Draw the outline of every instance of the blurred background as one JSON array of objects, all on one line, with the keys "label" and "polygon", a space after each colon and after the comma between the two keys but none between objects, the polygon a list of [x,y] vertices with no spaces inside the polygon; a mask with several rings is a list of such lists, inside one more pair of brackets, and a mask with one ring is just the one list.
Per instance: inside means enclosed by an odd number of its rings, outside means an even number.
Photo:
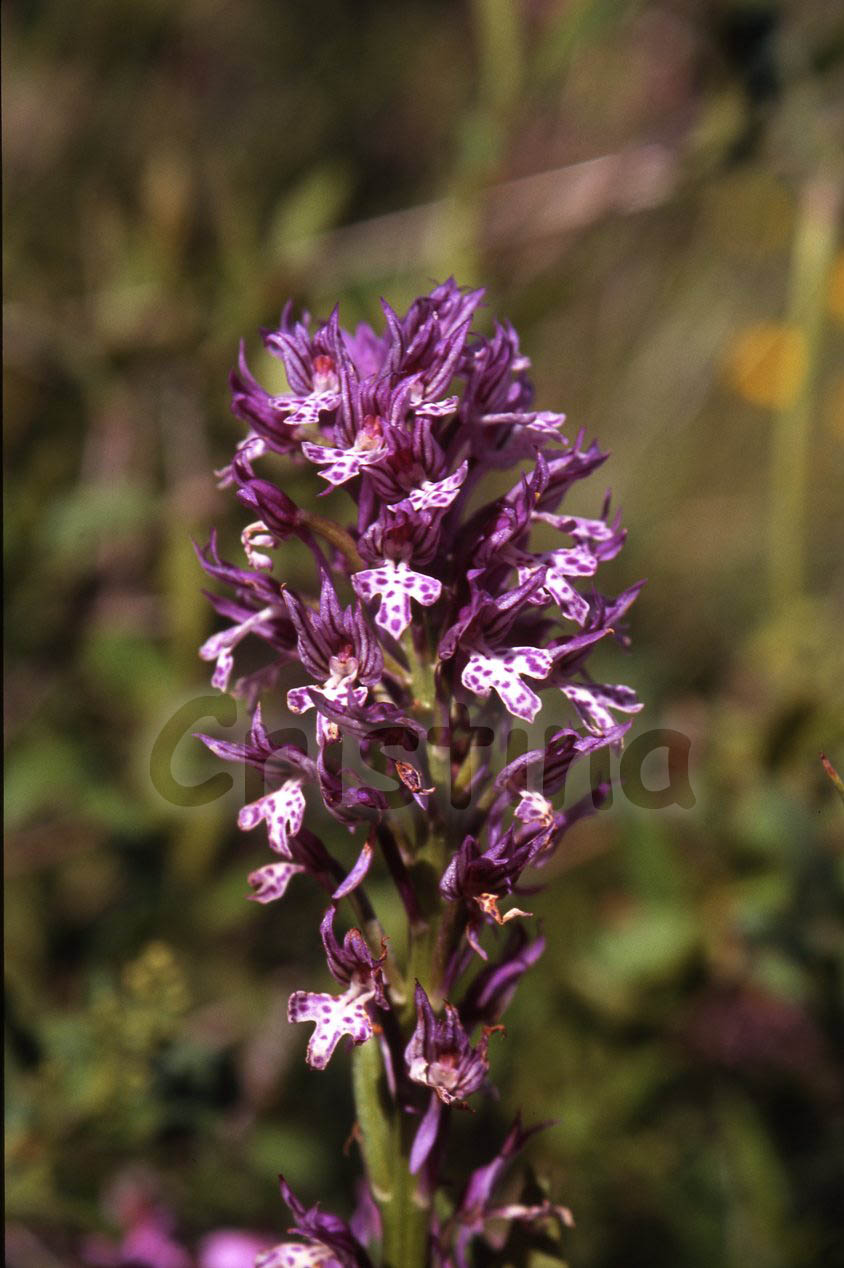
[{"label": "blurred background", "polygon": [[[636,687],[646,705],[633,734],[662,726],[689,738],[693,808],[637,809],[617,786],[613,807],[576,826],[533,907],[545,920],[548,951],[508,1016],[509,1037],[492,1054],[502,1096],[460,1127],[463,1156],[485,1161],[514,1109],[559,1124],[531,1143],[530,1162],[574,1212],[578,1226],[566,1243],[571,1268],[785,1268],[843,1263],[844,810],[819,761],[821,750],[843,769],[844,256],[841,243],[844,18],[835,0],[9,0],[4,7],[6,646],[7,1260],[14,1268],[58,1268],[119,1240],[133,1184],[173,1216],[174,1236],[193,1252],[201,1237],[221,1226],[279,1235],[287,1225],[275,1172],[309,1200],[347,1215],[354,1200],[355,1150],[344,1152],[353,1117],[345,1061],[315,1074],[303,1062],[304,1036],[284,1021],[287,993],[323,973],[316,927],[323,900],[303,883],[292,902],[263,909],[245,901],[246,873],[266,858],[260,834],[244,837],[234,827],[244,781],[200,805],[182,786],[210,778],[221,767],[189,737],[211,692],[196,647],[213,626],[190,536],[205,540],[212,524],[236,543],[243,515],[211,475],[243,432],[228,411],[227,374],[244,336],[253,371],[278,385],[257,333],[289,297],[321,317],[339,300],[345,326],[397,307],[449,275],[486,286],[491,313],[510,316],[533,360],[540,406],[560,410],[613,452],[576,509],[597,512],[609,482],[630,538],[608,585],[650,579],[632,615],[633,653],[607,671]],[[665,782],[664,757],[643,773],[653,787]],[[298,501],[317,492],[318,481],[297,476]]]}]

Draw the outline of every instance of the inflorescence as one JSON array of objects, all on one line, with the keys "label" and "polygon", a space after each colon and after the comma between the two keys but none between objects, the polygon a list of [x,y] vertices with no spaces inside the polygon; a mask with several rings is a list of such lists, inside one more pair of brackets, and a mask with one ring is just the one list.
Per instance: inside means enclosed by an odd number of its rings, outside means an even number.
[{"label": "inflorescence", "polygon": [[[592,582],[600,564],[617,556],[626,535],[606,502],[597,519],[565,514],[559,509],[569,489],[606,461],[598,446],[563,436],[564,415],[534,409],[528,362],[509,323],[496,323],[491,337],[471,330],[484,292],[462,289],[450,278],[398,315],[384,302],[384,334],[363,323],[351,334],[340,326],[337,310],[317,326],[293,319],[289,304],[264,344],[284,364],[290,392],[273,396],[254,380],[242,352],[232,377],[233,411],[249,428],[221,477],[251,514],[242,536],[245,566],[221,560],[215,536],[199,555],[204,569],[229,591],[208,596],[227,626],[201,647],[215,686],[244,700],[253,720],[242,745],[202,736],[219,757],[259,768],[269,791],[241,810],[237,823],[246,831],[264,823],[274,858],[249,876],[253,899],[265,904],[282,898],[294,876],[309,876],[329,897],[319,932],[339,994],[298,990],[289,998],[289,1020],[313,1024],[305,1059],[321,1071],[346,1037],[355,1048],[358,1133],[369,1180],[351,1223],[301,1204],[282,1179],[282,1192],[295,1218],[294,1237],[258,1257],[261,1268],[314,1264],[367,1265],[380,1253],[384,1264],[466,1264],[474,1237],[500,1248],[502,1220],[523,1235],[572,1218],[545,1197],[502,1202],[497,1196],[503,1171],[533,1132],[516,1121],[495,1158],[441,1196],[450,1115],[489,1087],[489,1042],[521,978],[542,954],[544,938],[527,932],[529,913],[504,902],[524,890],[523,873],[548,863],[571,823],[600,803],[600,788],[567,809],[560,805],[572,763],[603,747],[618,746],[640,704],[630,687],[595,682],[586,668],[591,650],[607,638],[625,644],[623,620],[641,585],[608,598]],[[354,521],[344,524],[299,507],[255,466],[278,458],[313,468],[329,491],[342,486],[354,503]],[[315,716],[314,742],[274,744],[262,718],[287,665],[297,665],[306,681],[285,693],[289,712]],[[385,939],[365,883],[373,866],[390,875],[407,916],[406,946]],[[317,566],[319,601],[298,594],[273,574],[275,552],[293,537],[305,545]],[[342,862],[304,822],[309,801],[364,838],[351,865]],[[551,720],[538,747],[513,755],[504,723],[509,716],[530,725],[543,714]],[[237,649],[250,636],[266,648],[264,662],[231,682]],[[356,922],[341,936],[334,930],[345,904]],[[367,765],[347,766],[350,751]]]}]

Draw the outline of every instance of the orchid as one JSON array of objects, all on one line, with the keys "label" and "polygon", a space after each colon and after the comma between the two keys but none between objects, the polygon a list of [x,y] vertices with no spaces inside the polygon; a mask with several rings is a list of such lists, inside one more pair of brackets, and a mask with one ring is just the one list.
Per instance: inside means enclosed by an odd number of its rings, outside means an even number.
[{"label": "orchid", "polygon": [[[248,430],[220,477],[251,515],[242,533],[243,565],[222,560],[214,538],[197,556],[206,572],[230,593],[209,596],[227,626],[204,641],[199,655],[214,665],[212,684],[242,698],[253,719],[244,743],[200,737],[221,759],[248,764],[262,773],[266,789],[241,809],[237,825],[246,832],[264,824],[273,858],[249,872],[252,897],[261,904],[284,899],[291,880],[319,886],[329,901],[319,931],[328,969],[341,991],[297,989],[289,996],[288,1021],[312,1025],[304,1058],[315,1071],[351,1055],[360,1147],[367,1177],[362,1204],[350,1224],[299,1203],[283,1180],[281,1190],[296,1219],[293,1237],[259,1255],[260,1268],[292,1268],[300,1264],[466,1265],[473,1240],[486,1241],[486,1256],[505,1245],[495,1228],[570,1227],[570,1213],[548,1198],[496,1198],[500,1174],[534,1132],[516,1123],[496,1160],[470,1174],[463,1191],[442,1185],[452,1116],[493,1088],[489,1041],[515,992],[545,949],[520,901],[576,820],[595,811],[603,792],[565,806],[568,771],[598,749],[618,747],[641,704],[629,686],[595,681],[587,667],[592,648],[608,639],[626,647],[625,617],[641,585],[608,596],[597,589],[597,574],[622,548],[625,533],[605,498],[591,519],[561,509],[569,488],[595,471],[608,457],[580,433],[567,440],[565,415],[534,408],[528,361],[510,324],[496,323],[490,336],[472,330],[484,295],[447,280],[399,314],[384,303],[385,330],[341,328],[339,310],[317,324],[287,308],[264,344],[284,365],[290,391],[272,396],[250,374],[242,346],[232,379],[233,411]],[[255,467],[270,454],[350,496],[354,513],[342,523],[301,507]],[[294,536],[311,552],[319,593],[316,601],[275,573],[281,547]],[[367,882],[376,874],[393,885],[406,919],[406,938],[386,939]],[[295,718],[314,719],[314,743],[274,745],[263,718],[286,708]],[[346,858],[305,822],[318,804],[364,844]],[[506,719],[545,724],[545,743],[508,761]],[[230,682],[245,642],[267,649],[264,662]],[[485,485],[519,463],[521,472],[506,492],[490,497]]]}]

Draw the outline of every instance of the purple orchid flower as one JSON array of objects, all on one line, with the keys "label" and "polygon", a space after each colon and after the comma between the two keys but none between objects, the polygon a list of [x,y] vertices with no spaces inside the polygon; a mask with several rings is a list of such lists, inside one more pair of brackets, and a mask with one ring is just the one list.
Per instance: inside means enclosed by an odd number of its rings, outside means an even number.
[{"label": "purple orchid flower", "polygon": [[[367,695],[367,687],[381,680],[383,672],[383,660],[380,648],[359,608],[341,608],[329,575],[323,571],[319,610],[315,612],[307,608],[295,594],[285,589],[282,597],[297,635],[297,651],[304,666],[318,682],[318,686],[294,688],[287,693],[287,704],[292,712],[300,714],[314,707],[316,695],[344,704],[365,702]],[[318,732],[322,742],[333,737],[320,722]]]},{"label": "purple orchid flower", "polygon": [[255,1260],[255,1268],[357,1268],[372,1268],[371,1259],[346,1222],[329,1213],[321,1211],[318,1204],[308,1209],[295,1195],[282,1174],[279,1180],[282,1196],[292,1213],[295,1223],[290,1232],[306,1240],[297,1242],[285,1242],[259,1253]]},{"label": "purple orchid flower", "polygon": [[425,990],[417,981],[415,989],[416,1026],[404,1054],[406,1071],[412,1081],[431,1089],[430,1101],[415,1137],[409,1160],[410,1171],[415,1174],[423,1165],[434,1147],[440,1126],[442,1106],[468,1109],[466,1098],[486,1085],[489,1071],[488,1048],[490,1035],[503,1028],[496,1025],[483,1027],[481,1039],[473,1048],[457,1008],[444,1002],[444,1017],[436,1018]]},{"label": "purple orchid flower", "polygon": [[431,1088],[443,1104],[463,1107],[466,1098],[485,1084],[489,1070],[487,1051],[490,1034],[497,1028],[486,1028],[478,1045],[473,1048],[456,1008],[448,1002],[444,1003],[445,1016],[439,1019],[434,1016],[427,994],[417,981],[415,992],[417,1019],[416,1027],[405,1051],[405,1062],[410,1080]]},{"label": "purple orchid flower", "polygon": [[[385,1260],[413,1268],[432,1262],[464,1268],[473,1238],[501,1247],[494,1225],[569,1224],[568,1211],[542,1198],[502,1202],[495,1192],[504,1169],[532,1133],[515,1124],[496,1160],[472,1173],[458,1201],[441,1185],[450,1110],[489,1085],[488,1039],[545,945],[515,900],[538,888],[525,877],[548,864],[573,823],[599,807],[606,785],[566,806],[566,784],[572,764],[605,747],[618,747],[641,705],[631,687],[596,680],[589,661],[598,643],[628,644],[627,615],[642,583],[611,597],[599,589],[602,566],[620,553],[626,534],[605,493],[594,516],[568,513],[568,492],[608,458],[558,412],[535,407],[527,357],[511,324],[495,321],[489,334],[473,329],[484,295],[448,279],[399,313],[383,301],[384,327],[343,330],[338,309],[316,324],[286,308],[264,344],[284,365],[289,391],[271,395],[250,373],[243,345],[231,378],[233,412],[247,427],[231,462],[219,473],[250,515],[241,535],[244,566],[221,560],[213,535],[199,562],[225,593],[208,596],[225,627],[207,638],[199,654],[214,665],[212,684],[228,691],[243,643],[266,644],[267,656],[232,686],[254,718],[243,743],[201,737],[219,757],[259,769],[265,785],[238,813],[242,831],[264,827],[272,856],[248,875],[253,899],[267,904],[283,896],[294,877],[317,885],[330,899],[320,929],[329,971],[342,987],[338,995],[297,989],[289,998],[288,1020],[312,1022],[306,1060],[321,1071],[346,1037],[354,1059],[359,1141],[368,1172],[367,1199],[350,1224],[301,1205],[282,1181],[298,1237],[261,1254],[258,1268],[294,1268],[302,1264],[368,1265],[368,1246],[383,1243]],[[267,458],[293,464],[317,491],[348,496],[352,513],[336,521],[303,509],[258,466]],[[292,538],[307,546],[319,578],[316,605],[273,574]],[[314,710],[316,741],[274,741],[262,720],[261,703],[273,699],[295,716]],[[506,721],[542,722],[548,703],[568,714],[568,726],[552,715],[542,745],[508,761]],[[363,841],[345,862],[334,856],[307,822],[319,806]],[[377,917],[384,885],[392,885],[408,936],[387,948]],[[338,941],[333,920],[344,901],[354,907],[356,924]],[[298,664],[309,680],[280,693],[279,677]]]},{"label": "purple orchid flower", "polygon": [[373,1035],[373,1021],[369,1008],[376,1006],[386,1011],[390,1007],[385,995],[382,967],[387,952],[384,947],[379,958],[373,956],[358,929],[349,929],[341,946],[333,933],[333,923],[336,907],[332,904],[325,914],[320,929],[329,969],[333,976],[348,989],[341,996],[301,991],[293,992],[288,1002],[288,1020],[292,1022],[311,1021],[316,1025],[308,1044],[307,1061],[314,1069],[324,1069],[342,1036],[348,1034],[356,1045],[366,1042]]},{"label": "purple orchid flower", "polygon": [[518,1116],[496,1157],[488,1164],[472,1172],[456,1211],[454,1221],[455,1232],[454,1245],[456,1268],[468,1268],[467,1250],[472,1240],[483,1235],[493,1249],[501,1249],[507,1237],[495,1237],[487,1227],[492,1221],[517,1222],[529,1225],[551,1218],[566,1228],[574,1227],[573,1217],[567,1208],[547,1201],[532,1204],[511,1202],[496,1205],[494,1195],[504,1174],[531,1136],[551,1125],[543,1122],[525,1130]]}]

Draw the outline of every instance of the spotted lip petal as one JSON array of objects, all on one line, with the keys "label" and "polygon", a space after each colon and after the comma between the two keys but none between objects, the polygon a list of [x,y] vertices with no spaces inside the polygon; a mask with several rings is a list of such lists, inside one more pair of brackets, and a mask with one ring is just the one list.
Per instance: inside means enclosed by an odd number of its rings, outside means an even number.
[{"label": "spotted lip petal", "polygon": [[308,1044],[306,1059],[313,1068],[324,1069],[341,1038],[347,1034],[356,1045],[367,1041],[374,1032],[368,1006],[372,1004],[387,1010],[388,1005],[383,986],[382,964],[386,954],[384,948],[380,957],[373,957],[361,933],[353,928],[347,932],[341,946],[333,933],[333,920],[336,908],[333,903],[327,910],[321,924],[321,933],[329,970],[335,978],[348,988],[339,996],[302,991],[293,992],[288,1003],[288,1018],[289,1022],[312,1021],[316,1025]]},{"label": "spotted lip petal", "polygon": [[273,618],[278,610],[273,607],[268,607],[252,614],[237,624],[212,636],[202,644],[199,650],[200,658],[207,661],[215,661],[215,668],[211,678],[212,685],[222,691],[227,689],[234,663],[233,650],[250,632],[257,631],[260,626]]},{"label": "spotted lip petal", "polygon": [[522,426],[545,436],[561,439],[560,432],[566,421],[566,415],[549,411],[527,412],[518,410],[494,414],[486,414],[480,417],[480,423],[490,426],[505,424]]},{"label": "spotted lip petal", "polygon": [[553,824],[554,814],[553,806],[541,793],[530,790],[523,790],[519,795],[519,802],[515,810],[515,817],[527,824],[538,824],[548,828]]},{"label": "spotted lip petal", "polygon": [[562,687],[563,694],[568,698],[577,710],[589,730],[594,734],[601,735],[615,729],[617,724],[612,712],[613,709],[627,714],[639,712],[643,706],[631,688],[621,685],[583,684],[569,683]]},{"label": "spotted lip petal", "polygon": [[325,1069],[340,1039],[347,1034],[357,1046],[369,1039],[373,1033],[372,1024],[366,1006],[374,994],[374,990],[361,992],[356,985],[340,996],[300,991],[294,992],[288,1001],[288,1019],[290,1023],[314,1021],[315,1028],[308,1043],[306,1061],[315,1069]]},{"label": "spotted lip petal", "polygon": [[[345,709],[365,704],[369,690],[363,686],[351,686],[346,683],[342,683],[336,686],[294,688],[288,691],[287,699],[288,707],[293,713],[301,714],[316,706],[314,696],[319,696],[340,706],[340,716],[345,716]],[[339,738],[339,731],[336,723],[329,720],[320,710],[316,722],[317,737],[320,747],[333,742]]]},{"label": "spotted lip petal", "polygon": [[361,473],[363,469],[380,461],[387,451],[383,444],[371,449],[345,449],[322,446],[311,442],[305,442],[302,446],[302,453],[311,461],[325,468],[318,474],[333,485],[339,486]]},{"label": "spotted lip petal", "polygon": [[439,580],[415,571],[406,562],[387,560],[379,567],[358,572],[352,576],[352,584],[357,594],[366,601],[380,596],[381,602],[374,619],[377,626],[394,637],[399,638],[411,621],[411,600],[415,600],[426,607],[438,602],[443,587]]},{"label": "spotted lip petal", "polygon": [[294,713],[301,714],[315,707],[312,693],[316,693],[328,700],[343,705],[362,705],[366,700],[368,692],[366,687],[360,686],[355,687],[342,684],[334,688],[311,686],[289,689],[287,696],[288,708]]},{"label": "spotted lip petal", "polygon": [[553,667],[553,655],[546,649],[531,647],[517,647],[497,653],[473,651],[461,675],[462,684],[485,700],[491,689],[495,690],[511,714],[529,722],[533,721],[541,706],[540,698],[522,681],[521,674],[538,679],[546,678]]},{"label": "spotted lip petal", "polygon": [[261,821],[266,822],[270,844],[275,851],[289,859],[289,838],[299,832],[302,826],[306,806],[301,779],[295,778],[286,781],[280,789],[244,806],[238,814],[238,826],[243,830],[251,830]]},{"label": "spotted lip petal", "polygon": [[340,1263],[328,1247],[316,1244],[307,1245],[303,1243],[285,1242],[258,1253],[254,1261],[254,1268],[336,1268]]},{"label": "spotted lip petal", "polygon": [[[424,481],[421,486],[411,491],[406,499],[414,511],[439,510],[448,508],[456,497],[466,477],[468,470],[468,464],[465,460],[457,471],[439,481]],[[389,510],[394,511],[398,508],[390,506]]]},{"label": "spotted lip petal", "polygon": [[456,395],[438,400],[423,400],[414,405],[414,411],[419,415],[429,418],[442,418],[451,416],[456,410],[459,400]]},{"label": "spotted lip petal", "polygon": [[335,392],[314,392],[304,396],[279,396],[271,398],[274,406],[284,412],[283,421],[286,427],[305,426],[317,424],[321,414],[336,409],[340,402],[339,394]]},{"label": "spotted lip petal", "polygon": [[249,874],[248,882],[254,891],[250,896],[254,901],[265,904],[283,897],[293,876],[306,871],[304,865],[287,862],[280,862],[263,866]]}]

